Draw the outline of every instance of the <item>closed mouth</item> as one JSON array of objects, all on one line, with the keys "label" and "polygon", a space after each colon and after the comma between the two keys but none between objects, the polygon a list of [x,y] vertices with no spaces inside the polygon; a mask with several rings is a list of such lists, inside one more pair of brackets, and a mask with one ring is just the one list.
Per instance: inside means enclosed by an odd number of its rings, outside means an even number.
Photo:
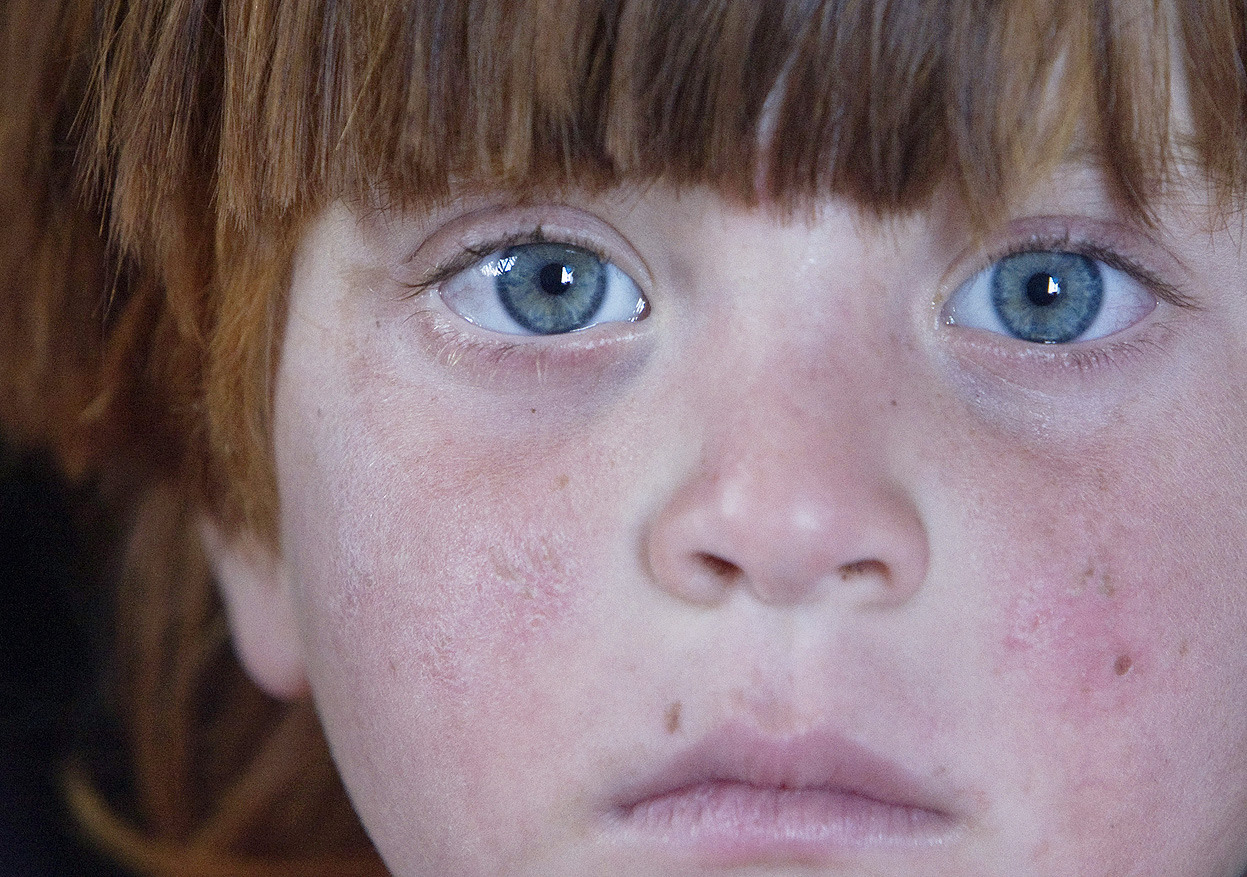
[{"label": "closed mouth", "polygon": [[814,732],[781,739],[734,725],[708,737],[618,796],[609,816],[616,830],[635,840],[657,844],[724,864],[776,860],[814,861],[841,858],[853,852],[924,849],[949,844],[961,834],[965,822],[946,796],[891,762],[840,736]]}]

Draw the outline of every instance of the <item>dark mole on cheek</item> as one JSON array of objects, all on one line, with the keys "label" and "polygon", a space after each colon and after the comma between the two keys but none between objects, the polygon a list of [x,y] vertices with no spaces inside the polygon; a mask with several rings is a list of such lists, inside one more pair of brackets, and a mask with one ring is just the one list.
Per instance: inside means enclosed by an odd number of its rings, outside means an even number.
[{"label": "dark mole on cheek", "polygon": [[667,709],[665,715],[665,726],[668,734],[673,734],[680,729],[681,719],[682,703],[678,701],[671,704]]},{"label": "dark mole on cheek", "polygon": [[1133,662],[1130,656],[1125,654],[1118,656],[1114,664],[1114,672],[1119,676],[1123,676],[1131,670]]}]

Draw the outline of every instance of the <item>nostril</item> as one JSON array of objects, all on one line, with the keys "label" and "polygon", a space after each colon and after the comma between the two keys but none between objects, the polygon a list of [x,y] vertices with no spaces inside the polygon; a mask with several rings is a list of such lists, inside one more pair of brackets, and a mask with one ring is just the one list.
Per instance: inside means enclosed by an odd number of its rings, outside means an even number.
[{"label": "nostril", "polygon": [[742,576],[743,572],[741,568],[734,563],[716,555],[704,552],[698,552],[695,557],[702,567],[714,577],[721,580],[727,584],[733,584]]},{"label": "nostril", "polygon": [[879,560],[867,559],[845,564],[839,567],[838,573],[842,581],[848,581],[863,577],[874,577],[886,579],[889,574],[887,566]]}]

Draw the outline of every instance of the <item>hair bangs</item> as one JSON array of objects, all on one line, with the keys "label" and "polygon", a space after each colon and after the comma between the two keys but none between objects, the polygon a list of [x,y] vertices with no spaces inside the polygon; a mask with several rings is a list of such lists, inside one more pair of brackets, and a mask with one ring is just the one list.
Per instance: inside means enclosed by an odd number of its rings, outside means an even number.
[{"label": "hair bangs", "polygon": [[[1000,202],[1023,171],[1056,161],[1072,139],[1073,119],[1086,113],[1093,52],[1085,16],[1046,3],[811,0],[743,4],[732,0],[530,0],[501,4],[477,0],[418,5],[324,1],[319,11],[238,7],[227,82],[220,156],[221,205],[244,222],[334,196],[383,192],[415,205],[449,196],[453,180],[484,180],[511,187],[610,186],[624,179],[662,179],[677,185],[710,185],[731,198],[784,202],[842,195],[882,212],[913,208],[951,174],[977,205]],[[1065,81],[1059,112],[1044,107],[1059,71]]]},{"label": "hair bangs", "polygon": [[[413,4],[400,0],[330,0],[285,4],[173,0],[136,15],[118,0],[103,17],[107,52],[100,69],[95,166],[116,181],[115,221],[131,244],[161,235],[151,222],[213,206],[239,227],[300,211],[333,197],[384,193],[416,206],[448,196],[455,180],[486,180],[513,187],[606,186],[627,178],[662,178],[679,185],[709,185],[732,197],[786,201],[842,195],[882,212],[915,208],[943,181],[953,181],[976,211],[990,212],[1084,138],[1130,206],[1143,207],[1163,175],[1168,141],[1168,38],[1163,4],[958,0],[937,4],[915,0],[781,0],[749,4],[731,0],[453,0]],[[1244,108],[1211,99],[1228,91],[1242,96],[1242,11],[1226,5],[1224,29],[1200,13],[1183,15],[1190,58],[1221,57],[1219,65],[1190,64],[1199,143],[1220,180],[1239,185]]]}]

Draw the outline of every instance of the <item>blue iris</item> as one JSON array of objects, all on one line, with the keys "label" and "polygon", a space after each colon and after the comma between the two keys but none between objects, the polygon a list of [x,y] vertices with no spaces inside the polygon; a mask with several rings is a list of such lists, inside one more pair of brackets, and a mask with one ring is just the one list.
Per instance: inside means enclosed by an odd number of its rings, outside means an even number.
[{"label": "blue iris", "polygon": [[607,289],[607,266],[593,253],[582,248],[555,243],[532,243],[511,247],[502,253],[496,264],[501,268],[494,281],[499,300],[510,317],[528,332],[545,335],[565,333],[586,327],[601,308]]},{"label": "blue iris", "polygon": [[1104,300],[1104,284],[1100,269],[1095,261],[1078,253],[1055,251],[1020,252],[1000,260],[993,268],[990,284],[992,305],[1007,331],[1018,339],[1038,343],[1066,343],[1077,339],[1092,325],[1102,309]]}]

